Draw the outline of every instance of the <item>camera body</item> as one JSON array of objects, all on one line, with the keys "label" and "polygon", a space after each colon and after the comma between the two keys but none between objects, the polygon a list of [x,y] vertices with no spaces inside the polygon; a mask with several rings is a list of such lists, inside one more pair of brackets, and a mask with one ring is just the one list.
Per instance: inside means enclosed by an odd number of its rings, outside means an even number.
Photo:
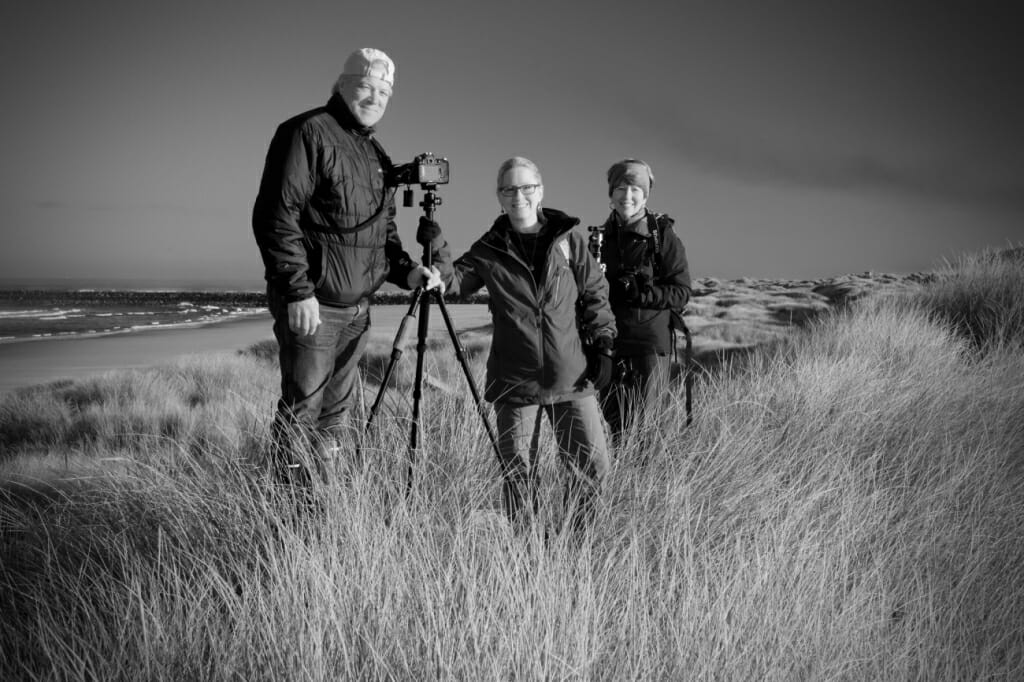
[{"label": "camera body", "polygon": [[424,186],[431,186],[449,183],[450,173],[450,165],[448,159],[435,157],[431,152],[417,155],[412,162],[394,165],[391,169],[386,184],[392,187],[417,184]]}]

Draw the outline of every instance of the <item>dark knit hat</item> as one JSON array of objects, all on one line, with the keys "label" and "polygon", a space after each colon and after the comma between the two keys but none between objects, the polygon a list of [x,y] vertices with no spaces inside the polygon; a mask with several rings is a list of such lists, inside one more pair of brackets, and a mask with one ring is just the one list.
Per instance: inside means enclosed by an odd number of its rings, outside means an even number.
[{"label": "dark knit hat", "polygon": [[615,188],[624,184],[634,185],[642,188],[647,198],[654,184],[654,177],[653,172],[648,164],[641,160],[635,159],[625,159],[612,165],[607,172],[609,197]]}]

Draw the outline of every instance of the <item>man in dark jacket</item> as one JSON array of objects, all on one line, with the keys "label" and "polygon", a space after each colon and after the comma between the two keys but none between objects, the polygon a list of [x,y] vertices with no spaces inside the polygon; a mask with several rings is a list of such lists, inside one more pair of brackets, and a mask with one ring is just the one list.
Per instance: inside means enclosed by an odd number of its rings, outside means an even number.
[{"label": "man in dark jacket", "polygon": [[691,280],[684,246],[672,228],[674,221],[666,215],[652,212],[646,206],[655,179],[649,165],[638,159],[626,159],[612,165],[607,172],[608,190],[612,211],[602,228],[601,259],[609,285],[609,299],[615,316],[618,335],[615,344],[616,372],[612,382],[602,393],[602,408],[614,438],[649,411],[657,407],[667,388],[671,365],[673,312],[681,314],[691,294]]},{"label": "man in dark jacket", "polygon": [[275,464],[285,481],[309,482],[309,463],[321,467],[324,455],[343,439],[348,412],[356,400],[358,362],[364,350],[370,323],[369,298],[386,280],[404,288],[439,285],[439,278],[404,252],[395,224],[394,188],[386,187],[385,178],[392,163],[374,136],[375,126],[384,114],[394,85],[394,63],[383,51],[365,47],[350,54],[326,104],[282,122],[271,141],[251,223],[265,267],[268,302],[279,347],[281,394],[274,423]]}]

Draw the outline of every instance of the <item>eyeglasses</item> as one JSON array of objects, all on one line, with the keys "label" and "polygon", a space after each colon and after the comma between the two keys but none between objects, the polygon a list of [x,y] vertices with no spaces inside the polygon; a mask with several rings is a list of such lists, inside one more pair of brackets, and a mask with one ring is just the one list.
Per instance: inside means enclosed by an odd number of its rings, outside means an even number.
[{"label": "eyeglasses", "polygon": [[532,196],[540,186],[539,184],[526,184],[524,185],[500,187],[498,191],[503,197],[514,197],[519,191],[525,196]]}]

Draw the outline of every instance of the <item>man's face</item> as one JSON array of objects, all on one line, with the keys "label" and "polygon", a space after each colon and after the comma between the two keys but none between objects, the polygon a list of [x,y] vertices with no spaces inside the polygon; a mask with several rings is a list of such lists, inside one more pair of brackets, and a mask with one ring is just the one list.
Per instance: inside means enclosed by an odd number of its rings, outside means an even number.
[{"label": "man's face", "polygon": [[383,116],[392,93],[391,87],[383,80],[370,76],[344,78],[341,88],[341,97],[355,118],[364,126],[368,127],[376,125]]},{"label": "man's face", "polygon": [[627,220],[636,215],[644,209],[646,202],[646,197],[643,188],[636,185],[628,184],[623,184],[614,188],[611,195],[611,202],[615,211],[623,220]]}]

